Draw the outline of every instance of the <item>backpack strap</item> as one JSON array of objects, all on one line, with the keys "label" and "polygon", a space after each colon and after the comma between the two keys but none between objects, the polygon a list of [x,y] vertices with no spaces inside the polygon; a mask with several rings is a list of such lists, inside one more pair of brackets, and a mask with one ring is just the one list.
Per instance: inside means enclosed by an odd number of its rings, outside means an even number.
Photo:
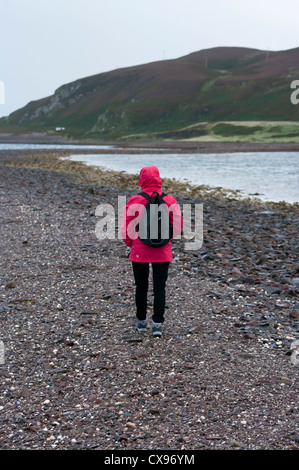
[{"label": "backpack strap", "polygon": [[[137,194],[140,195],[144,197],[149,201],[151,199],[151,195],[150,197],[146,192],[141,192]],[[162,198],[166,196],[167,194],[166,195],[163,191],[161,195],[160,194],[161,198]],[[156,192],[155,190],[154,193]]]},{"label": "backpack strap", "polygon": [[146,192],[142,192],[137,194],[140,195],[144,197],[149,201],[151,198]]}]

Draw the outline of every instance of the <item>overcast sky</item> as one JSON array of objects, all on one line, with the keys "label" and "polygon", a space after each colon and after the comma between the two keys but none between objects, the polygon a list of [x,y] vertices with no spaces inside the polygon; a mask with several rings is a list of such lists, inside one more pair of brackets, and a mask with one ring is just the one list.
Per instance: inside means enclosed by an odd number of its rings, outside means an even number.
[{"label": "overcast sky", "polygon": [[[266,50],[284,50],[299,47],[298,0],[28,0],[0,0],[0,117],[6,115],[31,101],[51,95],[59,86],[83,77],[123,67],[136,65],[166,59],[174,59],[198,50],[220,46],[231,46],[248,47]],[[5,104],[1,99],[4,84],[5,90]]]}]

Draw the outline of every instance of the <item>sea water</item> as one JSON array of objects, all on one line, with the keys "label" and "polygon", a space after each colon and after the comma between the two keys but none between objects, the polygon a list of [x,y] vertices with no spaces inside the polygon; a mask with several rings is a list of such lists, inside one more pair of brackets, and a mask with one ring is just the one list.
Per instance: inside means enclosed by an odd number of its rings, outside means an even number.
[{"label": "sea water", "polygon": [[140,154],[112,154],[74,155],[65,158],[75,161],[79,161],[106,169],[138,175],[142,167],[154,165],[158,167],[162,178],[174,178],[182,182],[190,183],[194,185],[203,185],[241,191],[240,196],[247,197],[257,197],[263,201],[270,201],[277,202],[284,201],[290,203],[299,202],[299,152],[266,152],[213,154],[158,154],[154,153]]}]

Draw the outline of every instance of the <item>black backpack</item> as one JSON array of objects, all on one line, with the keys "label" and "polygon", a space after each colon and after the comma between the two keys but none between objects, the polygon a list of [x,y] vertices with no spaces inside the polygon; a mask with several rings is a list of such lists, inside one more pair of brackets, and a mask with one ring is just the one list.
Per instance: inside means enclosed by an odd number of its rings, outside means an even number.
[{"label": "black backpack", "polygon": [[148,246],[155,247],[162,247],[168,244],[173,235],[173,228],[170,221],[166,203],[162,198],[166,196],[165,192],[160,195],[155,191],[151,196],[144,192],[138,194],[148,199],[140,221],[137,226],[138,236],[141,241]]}]

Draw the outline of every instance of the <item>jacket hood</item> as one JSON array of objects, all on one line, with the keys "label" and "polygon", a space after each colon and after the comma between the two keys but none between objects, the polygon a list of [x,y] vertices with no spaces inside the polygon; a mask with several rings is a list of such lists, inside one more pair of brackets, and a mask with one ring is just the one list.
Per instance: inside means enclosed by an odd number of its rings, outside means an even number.
[{"label": "jacket hood", "polygon": [[154,166],[148,166],[150,167],[145,167],[141,169],[139,177],[139,185],[144,191],[148,190],[152,190],[153,191],[159,189],[161,189],[162,185],[162,180],[161,180],[158,168]]}]

